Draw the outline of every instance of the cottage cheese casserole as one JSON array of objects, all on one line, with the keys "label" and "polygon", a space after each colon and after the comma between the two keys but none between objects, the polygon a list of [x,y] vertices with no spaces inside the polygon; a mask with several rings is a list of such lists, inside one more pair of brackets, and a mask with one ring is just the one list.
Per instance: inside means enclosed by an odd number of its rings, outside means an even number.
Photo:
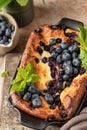
[{"label": "cottage cheese casserole", "polygon": [[20,67],[25,68],[28,63],[32,63],[34,66],[37,75],[38,74],[40,78],[35,84],[28,84],[27,87],[26,91],[22,92],[10,92],[11,101],[13,105],[14,106],[30,115],[43,119],[47,119],[51,118],[56,120],[61,121],[67,120],[73,117],[80,104],[83,97],[86,91],[87,85],[87,75],[86,71],[82,65],[79,56],[80,52],[79,43],[74,39],[79,36],[79,32],[71,29],[65,29],[64,27],[60,27],[57,25],[50,25],[52,26],[46,25],[44,25],[34,30],[31,34],[28,41],[22,57]]}]

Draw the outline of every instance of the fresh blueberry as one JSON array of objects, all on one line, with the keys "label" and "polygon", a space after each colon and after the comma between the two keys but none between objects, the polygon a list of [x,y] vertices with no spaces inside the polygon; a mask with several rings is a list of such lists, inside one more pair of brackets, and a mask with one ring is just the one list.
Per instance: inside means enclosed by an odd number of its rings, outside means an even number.
[{"label": "fresh blueberry", "polygon": [[10,28],[6,28],[5,33],[6,36],[9,37],[10,37],[11,33],[11,29]]},{"label": "fresh blueberry", "polygon": [[48,60],[47,57],[43,57],[42,60],[43,63],[47,63]]},{"label": "fresh blueberry", "polygon": [[42,48],[39,46],[37,46],[36,49],[37,52],[41,55],[43,52]]},{"label": "fresh blueberry", "polygon": [[5,36],[3,36],[4,43],[5,42],[9,41],[7,40],[9,39]]},{"label": "fresh blueberry", "polygon": [[55,45],[56,43],[56,39],[55,38],[51,38],[49,42],[51,46],[52,45]]},{"label": "fresh blueberry", "polygon": [[79,73],[79,69],[75,67],[73,67],[73,71],[74,75],[80,74]]},{"label": "fresh blueberry", "polygon": [[36,56],[34,59],[36,63],[39,63],[39,60]]},{"label": "fresh blueberry", "polygon": [[43,41],[40,41],[39,45],[40,43],[40,46],[43,46],[44,48],[45,44]]},{"label": "fresh blueberry", "polygon": [[32,100],[36,98],[39,98],[39,95],[37,94],[32,94]]},{"label": "fresh blueberry", "polygon": [[73,67],[71,65],[67,65],[65,68],[65,74],[72,74],[73,72]]},{"label": "fresh blueberry", "polygon": [[72,53],[73,52],[78,52],[79,51],[79,47],[76,46],[76,45],[73,45],[69,46],[68,50]]},{"label": "fresh blueberry", "polygon": [[5,43],[3,39],[1,41],[0,39],[0,44],[4,44]]},{"label": "fresh blueberry", "polygon": [[78,67],[82,64],[81,63],[80,59],[76,58],[74,58],[72,62],[74,66]]},{"label": "fresh blueberry", "polygon": [[0,22],[5,21],[6,21],[6,18],[4,16],[0,15]]},{"label": "fresh blueberry", "polygon": [[50,104],[52,104],[54,101],[53,96],[50,94],[46,93],[44,98],[45,98],[46,101]]},{"label": "fresh blueberry", "polygon": [[37,89],[32,83],[30,87],[29,85],[28,91],[32,94],[33,94],[37,93]]},{"label": "fresh blueberry", "polygon": [[53,51],[51,55],[52,58],[53,56],[54,60],[57,56],[58,55],[57,52]]},{"label": "fresh blueberry", "polygon": [[54,78],[55,78],[56,74],[55,76],[55,72],[51,72],[51,77]]},{"label": "fresh blueberry", "polygon": [[22,91],[20,92],[16,92],[18,96],[19,96],[23,97],[25,93],[26,92]]},{"label": "fresh blueberry", "polygon": [[42,31],[42,29],[40,28],[38,28],[34,30],[36,33],[41,33]]},{"label": "fresh blueberry", "polygon": [[27,91],[23,97],[24,100],[29,101],[31,97],[31,93],[28,92]]},{"label": "fresh blueberry", "polygon": [[4,32],[6,28],[5,25],[2,25],[1,28],[2,31]]},{"label": "fresh blueberry", "polygon": [[63,77],[64,82],[65,81],[69,80],[69,75],[68,74],[64,74]]},{"label": "fresh blueberry", "polygon": [[68,49],[64,49],[62,53],[69,53]]},{"label": "fresh blueberry", "polygon": [[67,53],[62,53],[62,57],[63,61],[70,60],[71,58],[71,57],[70,53],[65,52]]},{"label": "fresh blueberry", "polygon": [[42,104],[42,102],[40,98],[34,98],[32,101],[32,106],[35,108],[37,108],[41,106]]},{"label": "fresh blueberry", "polygon": [[73,52],[72,54],[72,58],[74,58],[78,57],[78,53],[77,52]]},{"label": "fresh blueberry", "polygon": [[56,59],[57,64],[61,64],[62,62],[62,55],[58,55]]},{"label": "fresh blueberry", "polygon": [[59,26],[57,25],[51,25],[50,28],[54,30],[59,28]]},{"label": "fresh blueberry", "polygon": [[0,28],[0,36],[3,36],[3,32]]},{"label": "fresh blueberry", "polygon": [[72,65],[72,61],[70,60],[66,60],[68,61],[64,61],[63,64],[63,68],[67,66],[68,65]]},{"label": "fresh blueberry", "polygon": [[57,86],[57,90],[61,89],[63,84],[62,82],[58,82],[56,88]]},{"label": "fresh blueberry", "polygon": [[44,50],[50,52],[50,46],[49,45],[45,45],[44,48]]},{"label": "fresh blueberry", "polygon": [[47,85],[49,86],[47,87],[53,87],[54,83],[53,81],[49,81]]},{"label": "fresh blueberry", "polygon": [[56,41],[57,43],[61,43],[62,41],[62,39],[61,38],[57,38]]},{"label": "fresh blueberry", "polygon": [[61,46],[63,49],[67,49],[68,47],[68,46],[64,41],[63,43],[62,41]]},{"label": "fresh blueberry", "polygon": [[55,51],[60,54],[62,51],[62,47],[60,46],[58,46]]}]

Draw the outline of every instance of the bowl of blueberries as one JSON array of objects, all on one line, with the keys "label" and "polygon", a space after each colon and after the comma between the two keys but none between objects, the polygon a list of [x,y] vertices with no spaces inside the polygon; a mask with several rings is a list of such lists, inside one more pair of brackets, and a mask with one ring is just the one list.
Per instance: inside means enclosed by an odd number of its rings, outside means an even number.
[{"label": "bowl of blueberries", "polygon": [[10,15],[6,13],[2,12],[0,12],[0,55],[3,55],[12,50],[17,46],[19,38],[19,33],[18,26],[14,18]]}]

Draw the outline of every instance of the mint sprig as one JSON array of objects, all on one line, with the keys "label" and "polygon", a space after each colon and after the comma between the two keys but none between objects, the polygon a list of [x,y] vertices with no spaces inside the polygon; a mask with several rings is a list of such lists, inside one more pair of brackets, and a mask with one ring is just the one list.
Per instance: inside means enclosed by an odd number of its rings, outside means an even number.
[{"label": "mint sprig", "polygon": [[2,72],[1,77],[5,77],[8,76],[8,72],[7,71],[3,71],[5,72]]},{"label": "mint sprig", "polygon": [[40,77],[35,73],[34,65],[32,63],[28,63],[30,64],[26,64],[28,65],[24,68],[19,67],[17,70],[18,71],[17,75],[17,79],[16,77],[12,82],[12,85],[10,91],[16,91],[21,92],[19,91],[24,91],[25,87],[26,89],[26,84],[29,83],[34,83],[38,81]]},{"label": "mint sprig", "polygon": [[86,69],[87,69],[87,29],[82,26],[79,26],[80,35],[81,36],[75,39],[75,40],[80,43],[80,58],[82,62],[82,66]]}]

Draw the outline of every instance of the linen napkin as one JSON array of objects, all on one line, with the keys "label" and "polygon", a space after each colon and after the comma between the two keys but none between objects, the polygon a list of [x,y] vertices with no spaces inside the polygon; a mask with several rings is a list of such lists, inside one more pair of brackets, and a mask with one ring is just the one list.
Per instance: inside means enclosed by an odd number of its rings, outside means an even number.
[{"label": "linen napkin", "polygon": [[87,107],[83,108],[83,109],[78,116],[74,117],[70,120],[64,125],[62,126],[60,130],[87,130]]}]

